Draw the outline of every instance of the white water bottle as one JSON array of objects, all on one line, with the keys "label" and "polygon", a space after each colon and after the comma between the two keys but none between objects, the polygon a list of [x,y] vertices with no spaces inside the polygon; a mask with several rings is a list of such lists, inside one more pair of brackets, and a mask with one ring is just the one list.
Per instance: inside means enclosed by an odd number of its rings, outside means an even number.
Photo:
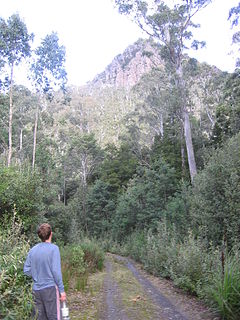
[{"label": "white water bottle", "polygon": [[67,306],[66,301],[63,301],[62,304],[61,312],[62,314],[62,320],[70,320],[69,314],[69,310]]}]

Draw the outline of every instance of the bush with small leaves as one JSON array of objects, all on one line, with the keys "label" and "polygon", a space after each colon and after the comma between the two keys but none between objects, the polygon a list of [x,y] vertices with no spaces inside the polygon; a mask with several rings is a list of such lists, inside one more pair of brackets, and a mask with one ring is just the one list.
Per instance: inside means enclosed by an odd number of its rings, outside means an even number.
[{"label": "bush with small leaves", "polygon": [[102,270],[103,266],[104,256],[104,252],[97,243],[93,240],[83,239],[80,244],[68,245],[61,249],[62,266],[63,280],[66,292],[70,289],[84,290],[87,284],[88,274],[97,270]]},{"label": "bush with small leaves", "polygon": [[147,235],[147,242],[145,256],[144,254],[142,260],[146,269],[155,275],[159,275],[163,277],[170,278],[169,269],[169,264],[176,254],[174,251],[176,250],[175,238],[173,233],[168,229],[165,221],[159,223],[156,231],[154,232],[150,230]]},{"label": "bush with small leaves", "polygon": [[100,247],[98,243],[94,240],[84,239],[81,243],[81,247],[84,253],[84,261],[88,270],[88,272],[94,272],[97,270],[102,270],[103,268],[104,256],[104,252]]},{"label": "bush with small leaves", "polygon": [[0,318],[7,319],[21,320],[25,319],[28,320],[30,317],[32,309],[31,282],[23,273],[23,267],[26,256],[30,246],[22,233],[22,223],[16,216],[16,212],[14,215],[10,220],[6,219],[0,227]]}]

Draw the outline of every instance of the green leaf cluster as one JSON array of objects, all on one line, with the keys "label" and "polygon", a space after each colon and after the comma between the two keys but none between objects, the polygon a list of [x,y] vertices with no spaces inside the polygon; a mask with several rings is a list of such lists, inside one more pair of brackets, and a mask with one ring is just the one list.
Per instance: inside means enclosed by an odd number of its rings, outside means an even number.
[{"label": "green leaf cluster", "polygon": [[36,217],[38,210],[38,206],[40,202],[42,189],[39,185],[39,181],[40,177],[36,174],[32,174],[31,170],[27,167],[25,170],[21,170],[17,167],[13,167],[7,168],[0,166],[0,207],[1,217],[5,214],[9,214],[16,208],[19,214],[23,220],[25,228],[28,229],[31,225]]},{"label": "green leaf cluster", "polygon": [[3,59],[4,63],[6,60],[10,67],[15,64],[19,64],[22,59],[26,57],[30,56],[31,52],[30,43],[33,39],[33,34],[29,34],[26,26],[24,22],[23,22],[18,14],[14,14],[6,21],[2,18],[0,18],[0,59]]},{"label": "green leaf cluster", "polygon": [[127,235],[131,234],[134,230],[154,227],[155,224],[164,217],[164,212],[168,200],[176,191],[177,186],[175,170],[162,160],[160,159],[154,162],[150,168],[139,167],[137,173],[131,181],[129,182],[127,190],[120,196],[117,204],[114,228],[114,234],[118,236],[120,240],[122,239]]},{"label": "green leaf cluster", "polygon": [[3,319],[14,319],[18,320],[22,319],[26,320],[30,318],[32,309],[31,285],[31,281],[24,276],[23,271],[23,265],[30,245],[23,234],[23,226],[21,220],[17,216],[15,211],[14,215],[7,219],[0,226],[0,317]]},{"label": "green leaf cluster", "polygon": [[197,175],[191,192],[189,196],[190,209],[190,213],[193,220],[193,226],[196,230],[200,226],[207,226],[208,231],[207,236],[209,240],[216,244],[220,244],[224,237],[226,237],[229,244],[237,238],[239,238],[238,234],[240,225],[239,224],[240,208],[239,204],[240,194],[240,134],[238,134],[230,139],[223,148],[216,151],[205,166],[201,173]]}]

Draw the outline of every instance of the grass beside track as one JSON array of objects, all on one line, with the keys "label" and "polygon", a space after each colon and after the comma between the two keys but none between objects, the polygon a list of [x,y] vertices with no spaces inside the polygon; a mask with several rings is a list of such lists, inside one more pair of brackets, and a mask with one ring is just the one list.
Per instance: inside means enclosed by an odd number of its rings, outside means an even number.
[{"label": "grass beside track", "polygon": [[99,319],[99,313],[101,309],[101,305],[103,293],[102,292],[105,274],[106,276],[105,272],[97,272],[97,273],[90,275],[88,279],[87,285],[83,291],[69,291],[68,296],[68,304],[70,311],[70,318],[74,320],[95,320]]}]

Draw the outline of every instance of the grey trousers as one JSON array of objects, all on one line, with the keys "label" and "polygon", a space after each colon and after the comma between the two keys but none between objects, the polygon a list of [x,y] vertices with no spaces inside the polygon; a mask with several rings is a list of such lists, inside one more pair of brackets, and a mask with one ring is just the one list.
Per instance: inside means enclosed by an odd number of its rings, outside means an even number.
[{"label": "grey trousers", "polygon": [[58,290],[57,288],[52,286],[52,287],[45,288],[41,290],[33,290],[33,297],[35,309],[33,319],[42,320],[60,320],[60,303]]}]

